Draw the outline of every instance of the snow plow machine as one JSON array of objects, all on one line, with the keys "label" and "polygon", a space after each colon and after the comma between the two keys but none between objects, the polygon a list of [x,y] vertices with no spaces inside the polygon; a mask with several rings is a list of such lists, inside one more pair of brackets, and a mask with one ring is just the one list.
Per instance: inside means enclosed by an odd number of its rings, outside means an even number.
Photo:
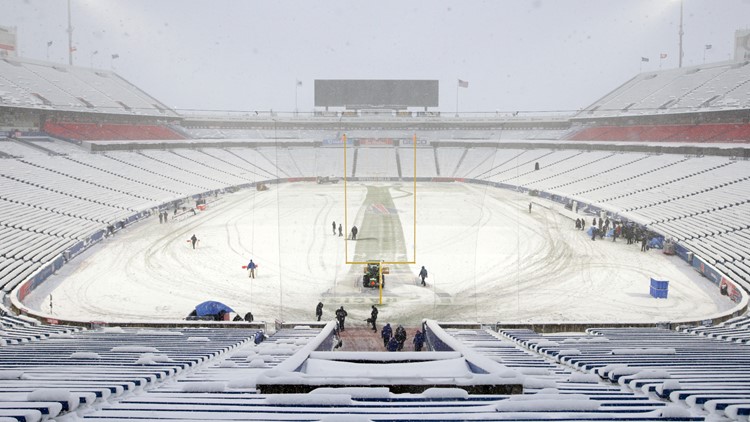
[{"label": "snow plow machine", "polygon": [[363,287],[372,288],[385,287],[385,279],[384,274],[389,274],[389,267],[383,266],[381,261],[368,261],[364,267],[364,273],[362,281]]}]

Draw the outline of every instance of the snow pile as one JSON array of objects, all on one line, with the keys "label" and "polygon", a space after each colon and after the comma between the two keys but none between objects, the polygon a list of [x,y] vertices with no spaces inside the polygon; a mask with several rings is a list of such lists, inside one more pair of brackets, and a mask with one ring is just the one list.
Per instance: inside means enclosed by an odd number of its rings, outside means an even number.
[{"label": "snow pile", "polygon": [[222,361],[219,365],[220,368],[228,368],[235,367],[238,365],[234,362],[229,360],[224,360],[226,361]]},{"label": "snow pile", "polygon": [[226,385],[224,382],[188,382],[182,384],[182,391],[185,392],[212,393],[216,393],[225,391]]},{"label": "snow pile", "polygon": [[233,353],[232,353],[231,357],[234,358],[246,358],[250,356],[254,356],[258,353],[254,350],[250,349],[245,349],[241,350],[238,350]]},{"label": "snow pile", "polygon": [[682,387],[679,381],[670,379],[664,382],[663,384],[656,386],[656,390],[658,394],[663,395],[665,391],[671,392],[674,391],[681,390]]},{"label": "snow pile", "polygon": [[313,390],[309,394],[342,394],[350,396],[351,398],[362,399],[388,399],[391,397],[389,389],[386,387],[343,387],[339,388],[321,387]]},{"label": "snow pile", "polygon": [[565,356],[576,356],[581,355],[581,351],[577,349],[562,349],[558,352],[558,356],[562,357]]},{"label": "snow pile", "polygon": [[210,342],[211,340],[207,337],[190,337],[186,340],[189,342]]},{"label": "snow pile", "polygon": [[296,326],[292,328],[295,330],[311,330],[311,327],[306,325],[299,325],[301,326]]},{"label": "snow pile", "polygon": [[555,380],[549,379],[530,377],[523,377],[521,384],[523,385],[524,389],[529,388],[534,388],[532,389],[541,388],[557,388],[557,384]]},{"label": "snow pile", "polygon": [[159,351],[156,347],[140,346],[116,346],[109,350],[112,352],[116,352],[139,353],[158,353]]},{"label": "snow pile", "polygon": [[251,353],[242,353],[236,354],[232,357],[242,358],[244,356],[246,361],[251,361],[255,358],[259,356],[258,355],[256,352],[252,351],[249,352]]},{"label": "snow pile", "polygon": [[136,335],[147,335],[168,336],[183,336],[183,333],[179,332],[171,331],[146,330],[145,330],[141,330],[137,332],[136,331]]},{"label": "snow pile", "polygon": [[633,379],[668,379],[672,377],[667,371],[663,370],[649,369],[645,369],[647,370],[642,370],[633,375]]},{"label": "snow pile", "polygon": [[143,353],[140,357],[145,359],[149,359],[153,361],[154,362],[160,363],[167,362],[172,362],[173,360],[168,357],[169,356],[165,354]]},{"label": "snow pile", "polygon": [[548,340],[542,340],[536,343],[537,348],[538,347],[555,347],[559,346],[559,343],[554,341]]},{"label": "snow pile", "polygon": [[552,411],[561,412],[565,411],[574,412],[582,412],[599,410],[600,406],[599,402],[591,400],[586,396],[581,394],[566,394],[544,393],[541,392],[533,395],[514,395],[505,400],[501,401],[495,405],[495,409],[500,412],[537,412]]},{"label": "snow pile", "polygon": [[23,371],[13,370],[0,370],[0,380],[13,380],[22,379],[24,373]]},{"label": "snow pile", "polygon": [[261,355],[291,355],[297,352],[296,350],[290,347],[267,347],[259,349],[258,353]]},{"label": "snow pile", "polygon": [[265,404],[270,405],[291,405],[314,406],[348,406],[352,405],[351,395],[343,394],[277,394],[275,395],[270,395],[265,398]]},{"label": "snow pile", "polygon": [[73,394],[69,390],[63,389],[45,388],[47,389],[38,389],[31,392],[27,395],[27,401],[59,402],[66,402],[68,410],[75,410],[78,406],[79,402],[78,397]]},{"label": "snow pile", "polygon": [[609,378],[614,379],[614,378],[626,375],[633,375],[641,371],[641,369],[627,366],[623,365],[613,368],[609,373]]},{"label": "snow pile", "polygon": [[568,382],[575,383],[598,383],[601,378],[594,374],[572,373],[567,380]]},{"label": "snow pile", "polygon": [[261,357],[257,357],[252,359],[249,363],[248,367],[253,368],[265,367],[265,360]]},{"label": "snow pile", "polygon": [[680,406],[673,404],[668,405],[659,410],[661,418],[670,418],[674,419],[681,418],[688,418],[692,416],[689,410]]},{"label": "snow pile", "polygon": [[467,391],[459,388],[427,388],[421,395],[427,398],[434,398],[441,399],[445,398],[456,399],[468,399],[469,395]]},{"label": "snow pile", "polygon": [[675,355],[677,351],[673,348],[623,348],[619,349],[613,349],[610,354],[617,355]]},{"label": "snow pile", "polygon": [[245,389],[250,388],[255,389],[257,384],[257,374],[255,375],[244,375],[240,378],[234,379],[228,382],[227,387],[237,389]]},{"label": "snow pile", "polygon": [[99,330],[103,333],[112,334],[121,334],[125,332],[122,328],[123,327],[103,327]]},{"label": "snow pile", "polygon": [[101,357],[98,353],[92,352],[75,352],[70,355],[71,360],[72,359],[101,359]]}]

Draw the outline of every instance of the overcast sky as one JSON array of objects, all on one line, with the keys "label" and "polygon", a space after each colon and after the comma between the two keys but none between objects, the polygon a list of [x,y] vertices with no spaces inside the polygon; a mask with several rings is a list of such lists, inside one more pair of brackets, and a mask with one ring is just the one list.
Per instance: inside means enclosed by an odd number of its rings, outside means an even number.
[{"label": "overcast sky", "polygon": [[[349,1],[329,0],[71,0],[76,65],[111,69],[168,105],[179,109],[292,111],[297,91],[299,111],[312,111],[314,79],[438,79],[440,83],[440,111],[453,112],[456,108],[457,78],[470,82],[468,88],[458,90],[459,111],[523,111],[574,110],[585,107],[641,71],[678,67],[679,0],[504,0],[486,1],[408,0]],[[684,0],[684,67],[708,62],[728,60],[732,57],[734,30],[750,28],[750,0]],[[66,0],[0,0],[0,25],[17,27],[20,56],[46,60],[49,46],[49,60],[67,63]]]}]

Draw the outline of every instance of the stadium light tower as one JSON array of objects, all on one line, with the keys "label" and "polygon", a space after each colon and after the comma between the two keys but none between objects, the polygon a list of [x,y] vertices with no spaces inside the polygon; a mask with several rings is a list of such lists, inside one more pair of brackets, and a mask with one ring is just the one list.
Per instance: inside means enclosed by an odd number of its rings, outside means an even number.
[{"label": "stadium light tower", "polygon": [[683,59],[683,37],[684,33],[683,28],[683,6],[684,0],[679,0],[680,4],[680,9],[679,32],[679,46],[678,63],[678,67],[681,68]]}]

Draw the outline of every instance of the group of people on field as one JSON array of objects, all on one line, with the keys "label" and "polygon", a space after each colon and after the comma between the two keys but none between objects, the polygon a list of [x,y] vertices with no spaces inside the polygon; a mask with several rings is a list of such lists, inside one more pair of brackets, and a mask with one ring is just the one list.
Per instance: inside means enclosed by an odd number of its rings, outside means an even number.
[{"label": "group of people on field", "polygon": [[[651,233],[644,228],[632,222],[621,222],[600,217],[593,217],[589,228],[592,241],[595,241],[597,237],[602,240],[604,236],[611,236],[613,242],[616,242],[617,238],[620,237],[626,238],[627,244],[635,244],[640,242],[642,252],[648,251],[648,243],[651,237]],[[587,222],[585,218],[577,218],[575,222],[575,228],[578,230],[586,230]]]},{"label": "group of people on field", "polygon": [[[389,351],[401,351],[407,338],[406,330],[399,324],[394,332],[389,322],[381,330],[380,334],[383,340],[384,347]],[[337,349],[343,346],[343,341],[341,338],[341,332],[346,331],[346,320],[348,313],[342,305],[335,311],[335,315],[337,322],[337,326],[334,332],[334,348]],[[368,326],[372,326],[373,332],[377,333],[377,328],[376,324],[379,312],[378,308],[374,304],[371,307],[370,317],[365,320]],[[421,351],[425,340],[424,334],[420,330],[416,330],[413,341],[415,351]],[[321,320],[323,313],[324,304],[319,302],[315,310],[317,321]]]}]

